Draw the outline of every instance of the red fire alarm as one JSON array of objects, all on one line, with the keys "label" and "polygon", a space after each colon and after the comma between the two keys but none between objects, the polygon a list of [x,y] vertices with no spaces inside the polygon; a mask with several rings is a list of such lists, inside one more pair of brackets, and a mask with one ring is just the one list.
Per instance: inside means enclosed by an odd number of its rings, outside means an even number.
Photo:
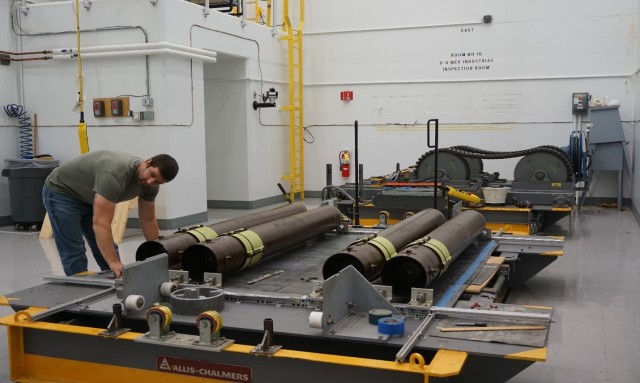
[{"label": "red fire alarm", "polygon": [[353,91],[341,91],[340,94],[340,99],[343,101],[349,101],[353,100]]}]

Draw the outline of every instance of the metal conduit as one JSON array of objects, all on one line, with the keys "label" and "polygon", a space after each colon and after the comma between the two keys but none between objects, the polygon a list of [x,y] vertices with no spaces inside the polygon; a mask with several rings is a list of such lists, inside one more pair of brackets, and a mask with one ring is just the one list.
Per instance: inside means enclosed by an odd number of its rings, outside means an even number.
[{"label": "metal conduit", "polygon": [[306,207],[300,203],[293,203],[287,205],[226,220],[206,226],[195,227],[181,230],[167,237],[161,237],[155,240],[145,242],[140,245],[136,252],[136,261],[141,261],[153,256],[165,253],[168,254],[169,264],[171,268],[180,268],[181,261],[183,252],[189,247],[198,243],[213,239],[221,234],[236,230],[250,228],[307,211]]},{"label": "metal conduit", "polygon": [[484,217],[476,211],[468,210],[455,217],[424,237],[404,247],[397,255],[387,262],[382,271],[382,284],[393,286],[394,291],[401,292],[406,292],[413,287],[426,287],[443,274],[449,264],[473,242],[483,231],[485,223]]},{"label": "metal conduit", "polygon": [[432,231],[445,222],[445,217],[441,212],[435,209],[426,209],[376,234],[362,238],[350,245],[345,249],[333,255],[326,260],[323,266],[323,276],[325,280],[339,272],[347,266],[352,265],[369,281],[375,280],[382,271],[384,264],[396,254],[397,250]]},{"label": "metal conduit", "polygon": [[182,269],[189,271],[190,280],[202,281],[204,272],[214,272],[223,273],[235,271],[248,267],[271,255],[296,245],[339,227],[342,223],[342,215],[339,210],[332,206],[324,206],[318,208],[250,228],[252,229],[219,236],[213,240],[191,246],[185,250],[182,259]]}]

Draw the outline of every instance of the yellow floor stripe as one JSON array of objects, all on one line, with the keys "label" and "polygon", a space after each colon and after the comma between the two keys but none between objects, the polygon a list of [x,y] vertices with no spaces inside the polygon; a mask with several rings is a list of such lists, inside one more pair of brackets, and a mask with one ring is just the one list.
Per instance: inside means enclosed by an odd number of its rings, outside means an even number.
[{"label": "yellow floor stripe", "polygon": [[547,347],[543,347],[545,348],[541,348],[513,354],[507,355],[504,357],[507,359],[514,359],[532,361],[536,362],[541,361],[546,361],[547,357]]}]

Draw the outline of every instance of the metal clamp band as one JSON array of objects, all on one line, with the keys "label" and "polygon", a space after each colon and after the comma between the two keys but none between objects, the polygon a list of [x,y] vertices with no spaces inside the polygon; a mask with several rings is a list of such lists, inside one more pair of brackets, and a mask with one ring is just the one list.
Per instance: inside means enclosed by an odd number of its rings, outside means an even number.
[{"label": "metal clamp band", "polygon": [[192,235],[200,242],[204,242],[207,240],[211,240],[215,239],[218,235],[214,230],[209,227],[204,226],[206,227],[200,227],[186,231],[190,234]]},{"label": "metal clamp band", "polygon": [[231,235],[241,241],[247,252],[247,257],[244,264],[241,269],[248,267],[260,261],[262,255],[264,250],[264,245],[260,237],[254,232],[250,230],[246,230],[242,232]]},{"label": "metal clamp band", "polygon": [[395,247],[392,242],[387,239],[383,237],[377,237],[370,240],[369,243],[373,245],[379,249],[383,254],[386,260],[388,260],[397,254]]},{"label": "metal clamp band", "polygon": [[433,250],[439,257],[442,263],[442,269],[440,275],[447,269],[448,265],[452,262],[452,258],[446,246],[441,242],[433,238],[429,238],[423,245]]},{"label": "metal clamp band", "polygon": [[371,240],[376,237],[376,234],[372,234],[365,237],[360,238],[349,245],[350,246],[362,245],[367,243]]}]

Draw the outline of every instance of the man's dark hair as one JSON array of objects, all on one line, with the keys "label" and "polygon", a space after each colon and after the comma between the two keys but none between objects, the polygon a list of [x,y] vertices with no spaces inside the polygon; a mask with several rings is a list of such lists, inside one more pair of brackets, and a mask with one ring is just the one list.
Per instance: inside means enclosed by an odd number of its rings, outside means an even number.
[{"label": "man's dark hair", "polygon": [[179,170],[179,166],[177,162],[174,158],[167,154],[160,154],[152,157],[151,159],[149,166],[157,167],[163,179],[167,182],[172,181],[175,177]]}]

